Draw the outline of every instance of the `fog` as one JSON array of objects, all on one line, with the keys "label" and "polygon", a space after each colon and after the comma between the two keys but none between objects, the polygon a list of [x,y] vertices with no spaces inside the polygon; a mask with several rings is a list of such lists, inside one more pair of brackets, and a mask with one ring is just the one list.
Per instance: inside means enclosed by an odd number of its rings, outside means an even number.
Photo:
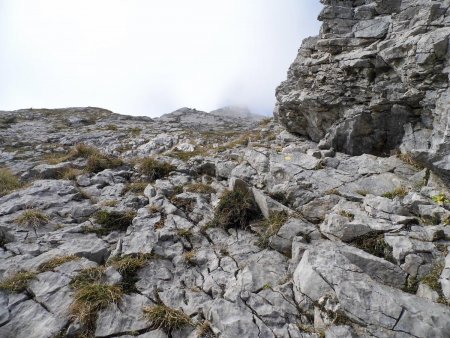
[{"label": "fog", "polygon": [[271,115],[275,101],[275,87],[286,78],[287,69],[295,57],[302,38],[319,33],[319,23],[316,18],[321,8],[319,0],[190,0],[126,0],[32,0],[0,0],[0,110],[12,110],[22,108],[50,108],[76,106],[98,106],[122,114],[158,116],[184,106],[209,111],[229,104],[247,105],[254,113]]}]

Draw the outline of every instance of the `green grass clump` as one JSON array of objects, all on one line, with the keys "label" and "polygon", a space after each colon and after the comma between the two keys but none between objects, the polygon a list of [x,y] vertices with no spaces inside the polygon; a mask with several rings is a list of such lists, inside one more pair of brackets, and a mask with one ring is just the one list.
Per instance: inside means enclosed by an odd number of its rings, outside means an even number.
[{"label": "green grass clump", "polygon": [[148,158],[142,159],[139,167],[140,173],[149,177],[151,181],[162,178],[168,176],[170,172],[175,171],[176,167],[170,164],[165,162],[161,162],[150,157]]},{"label": "green grass clump", "polygon": [[105,129],[108,130],[113,131],[117,131],[118,129],[117,125],[113,124],[109,124],[105,126]]},{"label": "green grass clump", "polygon": [[270,214],[268,219],[265,219],[261,224],[264,230],[258,242],[258,245],[265,248],[269,246],[269,241],[270,237],[276,235],[280,229],[287,221],[289,217],[288,213],[285,211],[275,211]]},{"label": "green grass clump", "polygon": [[216,338],[216,336],[213,331],[209,322],[205,320],[201,324],[197,325],[197,334],[196,334],[198,338]]},{"label": "green grass clump", "polygon": [[138,270],[145,266],[151,257],[150,255],[144,254],[140,254],[135,256],[131,256],[117,257],[111,260],[108,264],[116,269],[122,276],[122,280],[120,285],[125,293],[137,292],[135,284],[138,280],[137,274]]},{"label": "green grass clump", "polygon": [[388,192],[383,194],[382,197],[387,197],[385,198],[393,199],[396,197],[405,197],[408,193],[409,192],[407,188],[403,186],[400,186],[393,190],[394,191]]},{"label": "green grass clump", "polygon": [[258,219],[261,217],[261,213],[254,200],[252,192],[239,189],[236,189],[232,191],[227,191],[223,194],[215,211],[214,218],[211,225],[214,226],[218,226],[227,229],[234,227],[246,229],[250,221]]},{"label": "green grass clump", "polygon": [[95,214],[94,219],[96,223],[102,226],[105,231],[110,232],[116,230],[121,231],[125,231],[131,224],[136,215],[135,211],[113,211],[101,210]]},{"label": "green grass clump", "polygon": [[358,248],[367,252],[375,256],[382,258],[395,264],[395,260],[392,254],[393,252],[392,247],[388,245],[384,239],[384,234],[370,233],[359,237],[352,241],[351,244]]},{"label": "green grass clump", "polygon": [[77,276],[76,276],[71,280],[70,285],[72,288],[77,289],[81,288],[87,285],[100,283],[105,277],[105,267],[101,266],[97,267],[94,267],[85,269],[80,271]]},{"label": "green grass clump", "polygon": [[124,192],[131,192],[137,194],[143,194],[143,193],[145,189],[148,185],[148,183],[144,182],[132,182],[134,183],[129,183],[126,187]]},{"label": "green grass clump", "polygon": [[53,270],[63,264],[72,261],[77,260],[80,258],[78,257],[73,255],[69,255],[67,256],[60,256],[50,259],[50,260],[39,265],[38,270],[40,272],[52,271]]},{"label": "green grass clump", "polygon": [[13,191],[20,188],[21,184],[18,178],[8,169],[4,168],[0,168],[0,197],[4,195],[8,194]]},{"label": "green grass clump", "polygon": [[211,194],[216,192],[216,190],[212,187],[209,185],[201,183],[192,183],[194,184],[189,184],[185,186],[186,191],[189,192],[207,194]]},{"label": "green grass clump", "polygon": [[189,239],[193,237],[193,234],[191,230],[189,229],[180,229],[178,230],[177,231],[177,235],[183,238]]},{"label": "green grass clump", "polygon": [[68,155],[68,159],[83,158],[87,158],[100,152],[97,148],[81,143],[80,144],[76,144],[70,151]]},{"label": "green grass clump", "polygon": [[49,219],[43,212],[37,209],[28,209],[23,212],[18,218],[15,219],[16,223],[22,226],[31,227],[35,229],[48,223]]},{"label": "green grass clump", "polygon": [[153,328],[162,330],[169,333],[182,328],[189,325],[192,325],[192,319],[183,312],[179,310],[168,307],[164,305],[155,305],[157,306],[145,307],[143,309],[144,315],[147,320],[152,324]]},{"label": "green grass clump", "polygon": [[21,271],[7,278],[0,282],[0,289],[9,292],[14,293],[18,293],[22,292],[26,290],[28,286],[30,281],[36,277],[36,273],[27,271]]},{"label": "green grass clump", "polygon": [[136,127],[129,129],[129,130],[132,136],[136,137],[140,136],[140,135],[142,131],[142,129],[137,127]]},{"label": "green grass clump", "polygon": [[350,212],[345,210],[341,210],[339,213],[342,217],[346,217],[347,218],[351,221],[353,221],[355,217],[355,215],[354,214]]},{"label": "green grass clump", "polygon": [[429,286],[430,288],[439,293],[442,293],[441,285],[439,281],[440,276],[444,268],[444,264],[440,263],[433,267],[432,271],[421,280],[421,282]]},{"label": "green grass clump", "polygon": [[440,205],[449,204],[450,202],[450,201],[445,194],[441,192],[437,195],[432,197],[433,201],[438,204]]},{"label": "green grass clump", "polygon": [[119,167],[123,165],[123,161],[121,159],[108,155],[100,153],[96,153],[88,157],[86,167],[87,172],[97,173],[106,169],[113,169]]},{"label": "green grass clump", "polygon": [[15,116],[5,116],[7,117],[0,118],[0,129],[7,129],[13,124],[17,123],[17,117]]},{"label": "green grass clump", "polygon": [[123,291],[119,286],[93,283],[83,286],[76,290],[74,297],[74,302],[71,304],[70,309],[71,315],[82,323],[90,327],[92,327],[99,311],[106,308],[109,304],[118,304],[123,296]]}]

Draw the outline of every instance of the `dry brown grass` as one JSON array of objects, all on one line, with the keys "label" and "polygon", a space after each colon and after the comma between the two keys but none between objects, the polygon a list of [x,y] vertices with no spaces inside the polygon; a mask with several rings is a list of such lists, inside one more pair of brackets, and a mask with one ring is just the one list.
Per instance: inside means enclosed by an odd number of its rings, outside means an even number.
[{"label": "dry brown grass", "polygon": [[144,307],[143,311],[145,317],[152,325],[156,329],[160,329],[168,333],[170,333],[176,330],[186,326],[192,325],[192,319],[183,312],[179,310],[170,308],[164,305],[156,305],[149,307]]}]

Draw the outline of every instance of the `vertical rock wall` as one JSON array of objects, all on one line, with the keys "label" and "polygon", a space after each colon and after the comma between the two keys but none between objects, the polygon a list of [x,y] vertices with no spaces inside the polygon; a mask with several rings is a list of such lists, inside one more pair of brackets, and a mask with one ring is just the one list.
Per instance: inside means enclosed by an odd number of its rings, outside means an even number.
[{"label": "vertical rock wall", "polygon": [[367,154],[386,155],[396,148],[410,153],[417,159],[444,176],[450,177],[450,162],[449,109],[450,105],[449,74],[450,1],[414,0],[356,0],[352,1],[320,0],[325,5],[318,18],[323,22],[319,36],[305,39],[294,62],[288,72],[288,78],[277,89],[277,102],[275,113],[279,120],[291,132],[307,136],[325,148],[331,147],[353,155]]}]

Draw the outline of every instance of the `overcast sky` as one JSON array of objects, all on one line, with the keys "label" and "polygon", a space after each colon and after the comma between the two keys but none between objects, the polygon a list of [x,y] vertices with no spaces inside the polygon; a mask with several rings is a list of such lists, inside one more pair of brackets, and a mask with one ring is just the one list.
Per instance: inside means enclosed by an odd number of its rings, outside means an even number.
[{"label": "overcast sky", "polygon": [[319,33],[319,25],[316,19],[321,7],[319,0],[78,0],[0,0],[0,110],[10,110],[22,108],[50,108],[76,106],[99,106],[122,114],[158,116],[184,106],[208,111],[230,104],[247,105],[255,113],[272,114],[275,88],[285,78],[288,67],[295,57],[302,38]]}]

